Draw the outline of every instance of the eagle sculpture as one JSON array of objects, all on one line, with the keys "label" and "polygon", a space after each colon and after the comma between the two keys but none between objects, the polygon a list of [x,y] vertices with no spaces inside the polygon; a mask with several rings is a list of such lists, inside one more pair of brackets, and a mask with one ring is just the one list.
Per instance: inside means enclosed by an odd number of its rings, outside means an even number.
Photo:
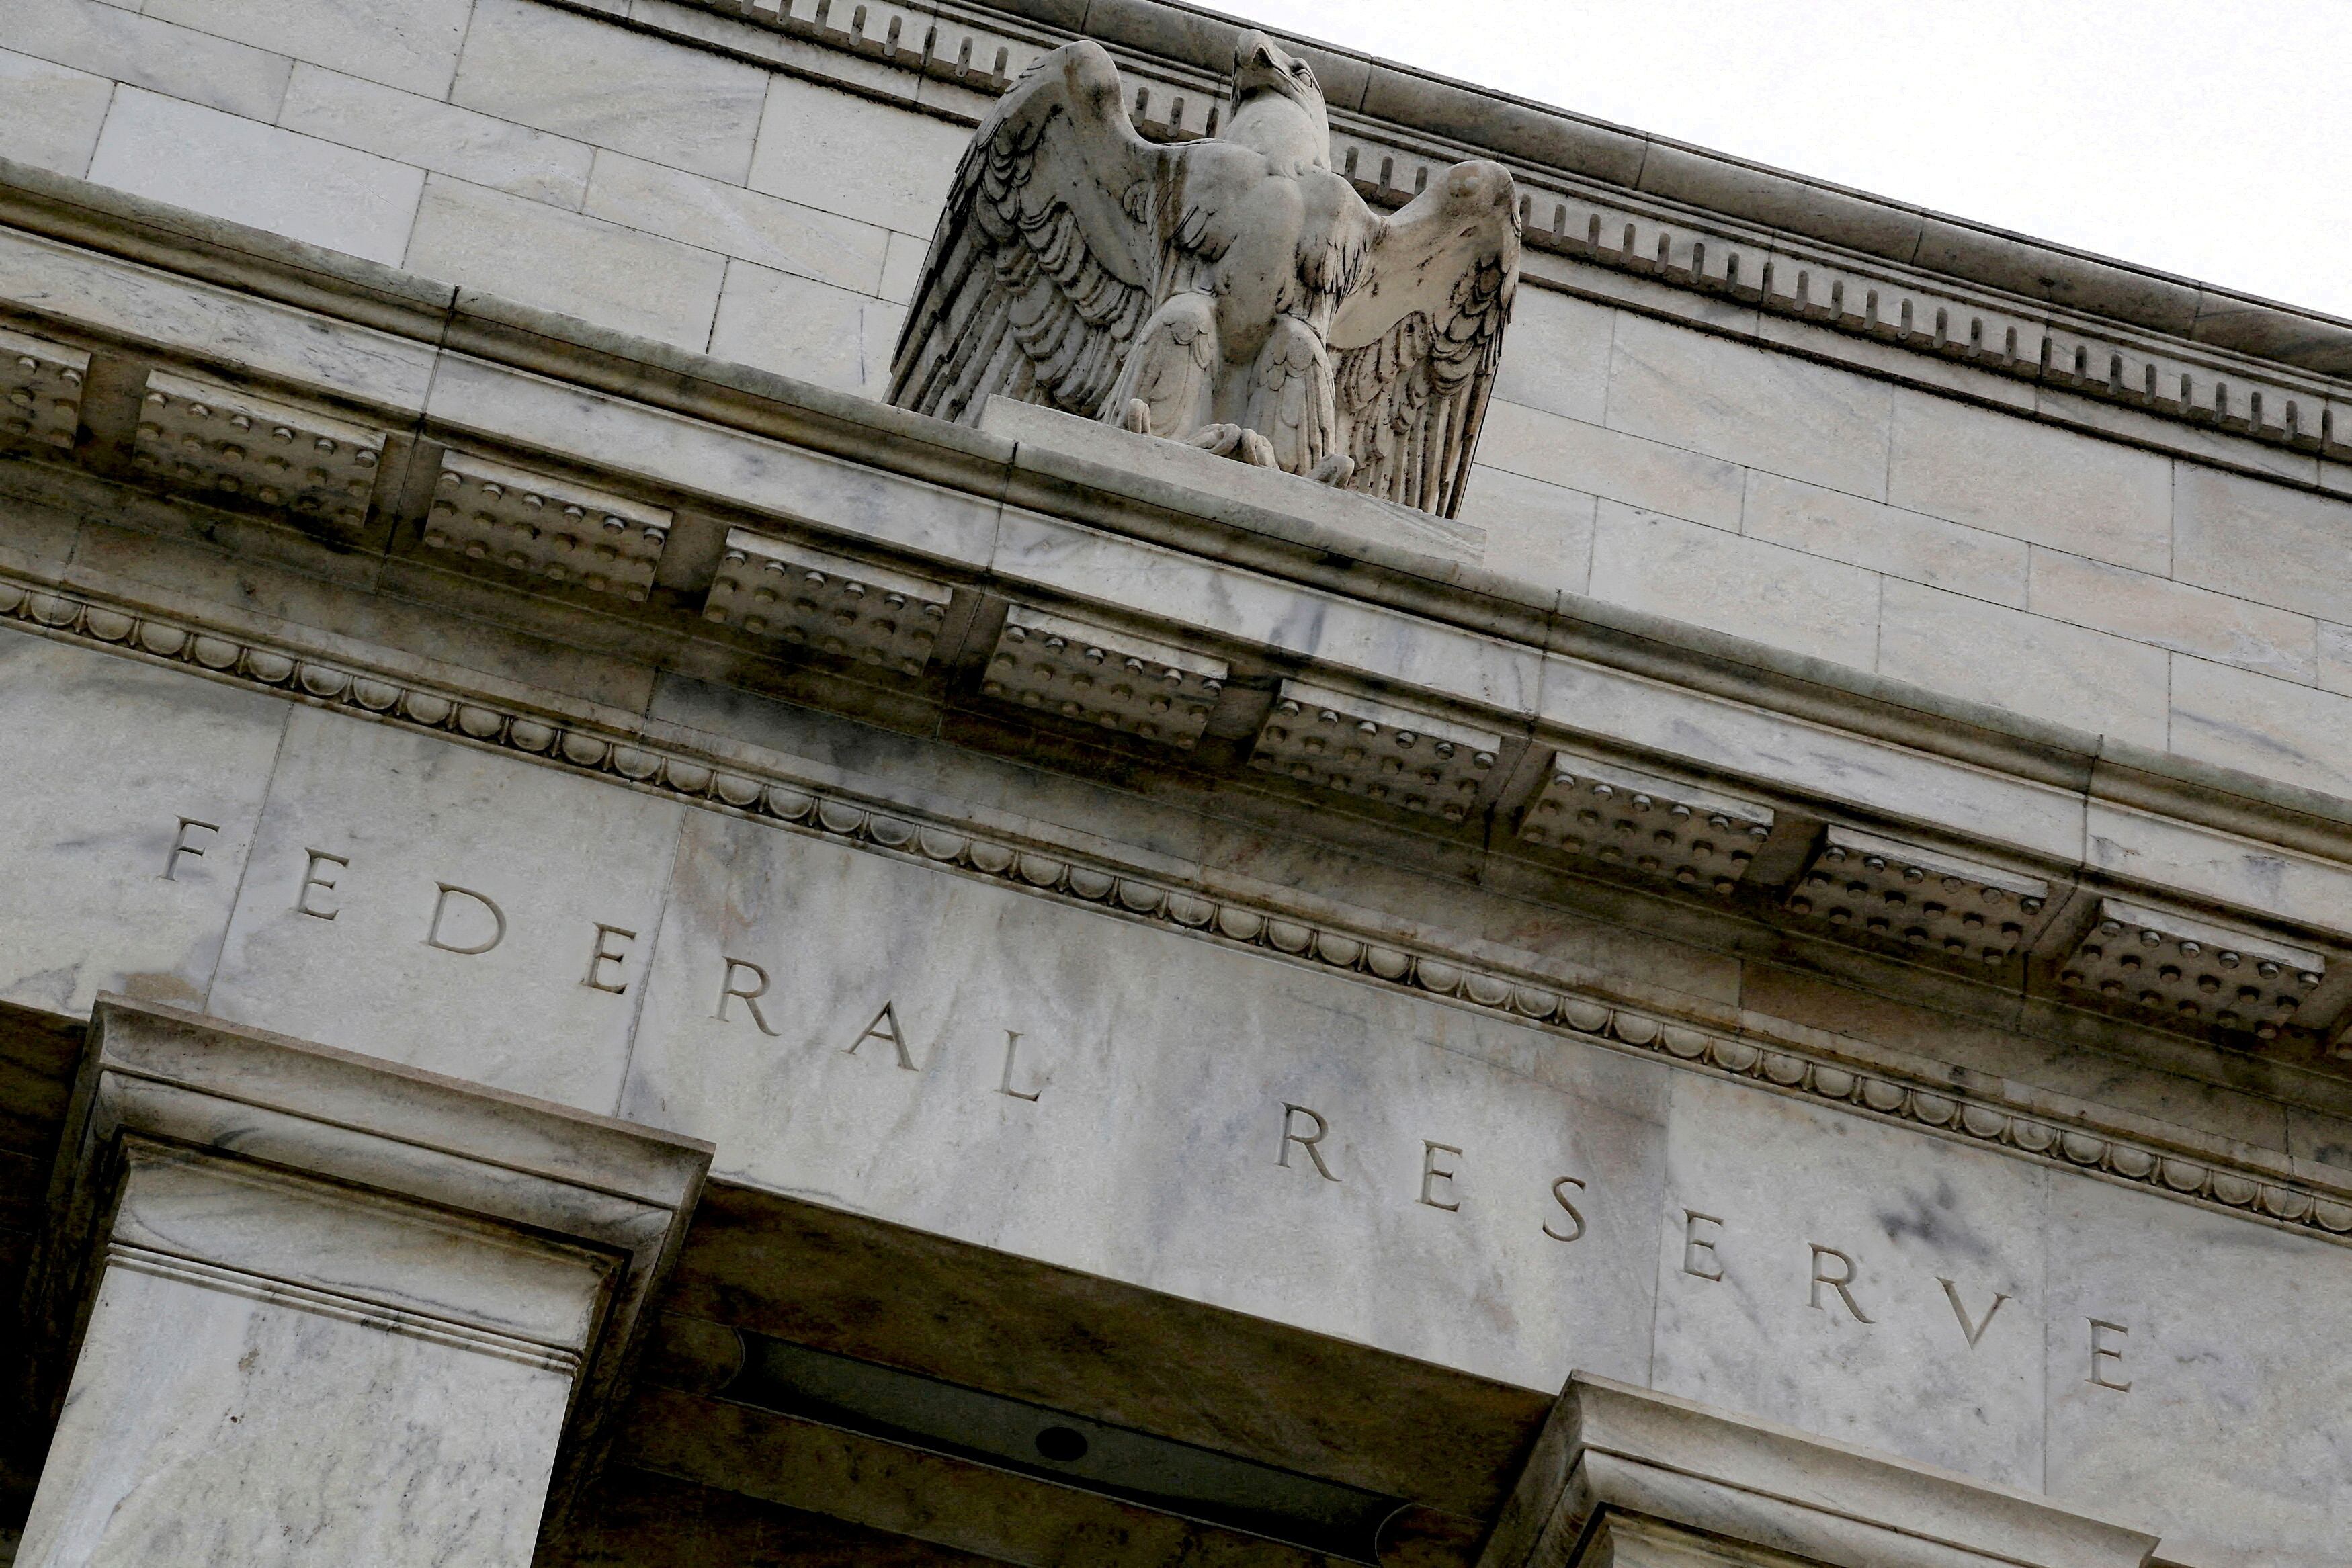
[{"label": "eagle sculpture", "polygon": [[1224,136],[1156,145],[1134,130],[1112,58],[1095,42],[1077,40],[1045,55],[998,101],[962,157],[893,360],[892,403],[973,423],[990,394],[1035,402],[1451,517],[1460,505],[1516,288],[1520,242],[1513,177],[1491,161],[1458,162],[1394,215],[1377,215],[1330,165],[1330,129],[1314,70],[1261,33],[1246,33],[1239,44]]}]

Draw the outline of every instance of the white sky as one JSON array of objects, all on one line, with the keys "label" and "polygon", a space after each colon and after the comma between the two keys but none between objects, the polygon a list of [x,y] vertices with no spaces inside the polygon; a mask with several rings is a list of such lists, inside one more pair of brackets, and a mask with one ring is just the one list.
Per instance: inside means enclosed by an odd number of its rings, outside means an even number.
[{"label": "white sky", "polygon": [[1800,173],[2231,287],[2352,319],[2352,0],[1207,0],[1230,14]]}]

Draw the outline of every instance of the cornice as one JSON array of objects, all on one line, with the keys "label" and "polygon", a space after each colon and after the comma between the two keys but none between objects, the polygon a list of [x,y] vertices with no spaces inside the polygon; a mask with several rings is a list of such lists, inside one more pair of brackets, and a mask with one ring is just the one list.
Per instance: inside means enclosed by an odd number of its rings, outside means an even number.
[{"label": "cornice", "polygon": [[66,588],[36,573],[0,572],[0,624],[353,716],[419,731],[952,874],[1436,1000],[1854,1114],[2258,1220],[2283,1229],[2352,1245],[2352,1186],[2305,1163],[1868,1044],[1748,1016],[1736,1028],[1618,998],[1438,943],[1410,944],[1277,898],[1246,898],[1168,876],[1164,869],[1016,837],[947,812],[809,778],[771,752],[691,744],[578,709],[527,704],[453,672],[398,670],[186,614],[165,614],[123,598]]},{"label": "cornice", "polygon": [[[2181,424],[2315,457],[2352,459],[2352,323],[1823,183],[1307,39],[1288,41],[1315,63],[1331,110],[1335,160],[1370,202],[1401,205],[1447,163],[1474,155],[1505,162],[1519,182],[1528,248],[1982,372]],[[1171,138],[1213,133],[1239,21],[1168,0],[557,0],[563,5],[968,123],[1043,50],[1074,36],[1095,37],[1121,58],[1146,134]],[[1538,262],[1531,278],[1561,281]]]},{"label": "cornice", "polygon": [[[366,329],[994,501],[1029,507],[1413,615],[1923,752],[2352,864],[2352,800],[2163,753],[1574,594],[1538,591],[1511,579],[1307,526],[1281,514],[1234,506],[772,373],[720,361],[0,159],[0,234],[11,229]],[[390,394],[362,394],[262,366],[261,378],[334,407],[362,407],[399,431],[424,429],[422,403]],[[250,378],[238,344],[162,345],[166,357]],[[87,340],[122,336],[77,318],[71,300],[36,301],[33,325],[53,322]],[[154,346],[131,340],[122,347],[143,358]]]}]

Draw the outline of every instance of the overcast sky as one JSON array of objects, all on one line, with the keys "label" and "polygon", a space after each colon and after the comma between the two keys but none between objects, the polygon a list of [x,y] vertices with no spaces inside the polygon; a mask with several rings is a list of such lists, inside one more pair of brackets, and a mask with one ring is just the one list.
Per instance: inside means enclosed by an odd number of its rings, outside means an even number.
[{"label": "overcast sky", "polygon": [[2350,319],[2352,311],[2352,0],[1207,0],[1223,11],[1577,111],[1909,203]]}]

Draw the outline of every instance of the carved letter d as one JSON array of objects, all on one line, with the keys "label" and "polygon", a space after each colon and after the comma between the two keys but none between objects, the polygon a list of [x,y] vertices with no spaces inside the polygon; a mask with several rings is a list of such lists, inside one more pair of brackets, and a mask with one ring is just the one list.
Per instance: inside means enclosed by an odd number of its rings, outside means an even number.
[{"label": "carved letter d", "polygon": [[[460,955],[477,955],[488,952],[501,942],[507,929],[505,918],[499,905],[487,895],[450,884],[436,883],[439,891],[425,941],[430,946]],[[493,923],[493,928],[488,939],[472,946],[457,945],[442,940],[441,930],[448,901],[453,894],[477,902],[488,912]]]}]

